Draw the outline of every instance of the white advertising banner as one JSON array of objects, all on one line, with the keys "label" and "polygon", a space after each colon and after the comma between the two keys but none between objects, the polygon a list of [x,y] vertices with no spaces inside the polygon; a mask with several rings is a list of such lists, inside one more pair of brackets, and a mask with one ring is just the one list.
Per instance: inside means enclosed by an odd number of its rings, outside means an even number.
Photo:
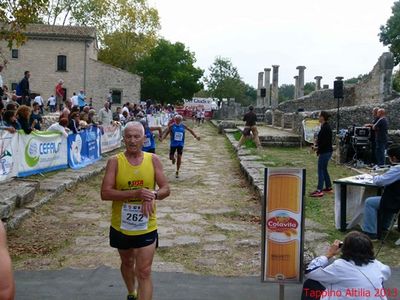
[{"label": "white advertising banner", "polygon": [[121,128],[122,127],[118,126],[108,125],[110,126],[104,126],[103,129],[104,133],[101,137],[101,153],[105,153],[121,147]]},{"label": "white advertising banner", "polygon": [[15,165],[17,155],[18,145],[18,134],[15,133],[13,134],[5,130],[0,130],[0,182],[8,179],[17,175],[17,169]]},{"label": "white advertising banner", "polygon": [[192,108],[203,109],[206,111],[210,111],[213,109],[215,109],[215,101],[211,98],[194,98],[191,100],[184,100],[184,104],[185,108]]},{"label": "white advertising banner", "polygon": [[20,129],[19,133],[18,146],[19,151],[18,160],[18,176],[23,177],[45,172],[47,172],[68,167],[67,140],[61,133],[42,131],[34,131],[28,135],[24,133]]}]

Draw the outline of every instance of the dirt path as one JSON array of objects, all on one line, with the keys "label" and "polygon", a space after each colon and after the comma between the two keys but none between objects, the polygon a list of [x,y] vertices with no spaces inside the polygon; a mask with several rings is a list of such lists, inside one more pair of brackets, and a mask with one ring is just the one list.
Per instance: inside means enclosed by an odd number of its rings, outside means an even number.
[{"label": "dirt path", "polygon": [[[259,274],[260,256],[259,252],[260,236],[259,216],[260,206],[240,174],[238,165],[231,153],[224,137],[218,134],[211,125],[206,124],[194,129],[203,138],[199,143],[188,134],[180,179],[175,179],[174,168],[168,160],[168,143],[164,142],[157,150],[161,157],[171,185],[172,192],[170,197],[158,204],[160,248],[155,259],[154,270],[159,271],[174,271],[221,275],[250,275]],[[24,222],[22,226],[9,234],[10,249],[17,269],[55,269],[67,267],[78,268],[93,268],[103,265],[119,268],[119,259],[115,250],[108,246],[108,236],[110,204],[100,200],[99,191],[102,175],[76,186],[71,192],[66,192],[55,201],[47,205]]]}]

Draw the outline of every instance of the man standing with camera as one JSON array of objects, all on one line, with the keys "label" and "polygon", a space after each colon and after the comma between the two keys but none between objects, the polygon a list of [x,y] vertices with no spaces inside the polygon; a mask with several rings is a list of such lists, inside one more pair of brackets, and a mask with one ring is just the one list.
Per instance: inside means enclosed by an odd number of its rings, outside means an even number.
[{"label": "man standing with camera", "polygon": [[385,152],[388,140],[388,122],[386,118],[386,114],[384,109],[379,109],[377,113],[377,117],[379,118],[376,123],[372,126],[372,130],[375,132],[376,152],[376,161],[378,166],[382,166],[385,165]]}]

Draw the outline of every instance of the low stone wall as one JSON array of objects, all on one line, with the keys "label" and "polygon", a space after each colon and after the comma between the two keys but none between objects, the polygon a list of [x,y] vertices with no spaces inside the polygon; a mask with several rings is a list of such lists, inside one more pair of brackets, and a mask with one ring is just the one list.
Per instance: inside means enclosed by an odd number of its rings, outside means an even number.
[{"label": "low stone wall", "polygon": [[241,119],[246,111],[247,111],[247,107],[243,107],[239,104],[237,103],[233,103],[229,105],[223,104],[221,108],[218,110],[214,112],[214,118],[220,120],[228,120]]},{"label": "low stone wall", "polygon": [[[303,97],[296,100],[291,100],[283,102],[278,105],[278,109],[286,113],[291,112],[296,112],[299,110],[307,111],[322,110],[332,109],[337,107],[337,100],[334,98],[333,89],[322,90],[316,91],[308,95]],[[344,101],[342,101],[341,106],[354,106],[354,88],[352,87],[350,88],[345,88],[344,93]]]},{"label": "low stone wall", "polygon": [[[358,126],[362,126],[367,123],[371,123],[372,119],[372,111],[376,104],[372,104],[370,105],[357,106],[349,107],[342,107],[340,110],[340,128],[347,128],[354,125]],[[395,130],[400,129],[400,98],[394,100],[386,102],[378,106],[385,109],[387,114],[387,118],[389,122],[389,130]],[[293,114],[293,125],[292,130],[296,133],[301,134],[302,126],[302,122],[304,118],[309,117],[317,117],[319,112],[320,111],[306,112],[297,113]],[[333,129],[336,129],[337,112],[336,108],[331,110],[326,110],[331,114],[330,124]]]}]

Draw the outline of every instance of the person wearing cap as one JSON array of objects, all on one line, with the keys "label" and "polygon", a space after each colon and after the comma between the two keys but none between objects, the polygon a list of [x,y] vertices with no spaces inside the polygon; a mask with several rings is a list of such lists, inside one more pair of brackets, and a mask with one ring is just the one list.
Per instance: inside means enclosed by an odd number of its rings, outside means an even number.
[{"label": "person wearing cap", "polygon": [[153,131],[158,131],[158,135],[160,143],[162,140],[162,130],[160,126],[149,126],[147,121],[146,118],[141,118],[140,122],[143,126],[145,130],[145,141],[142,148],[142,151],[155,154],[156,145],[154,136]]},{"label": "person wearing cap", "polygon": [[242,137],[240,139],[237,147],[240,148],[246,140],[247,139],[251,137],[251,133],[253,134],[253,138],[257,148],[261,148],[261,145],[258,134],[257,125],[256,127],[257,118],[256,114],[253,112],[254,108],[253,106],[249,106],[249,111],[244,115],[243,120],[244,122],[245,120],[245,127],[243,131]]},{"label": "person wearing cap", "polygon": [[[196,135],[193,130],[182,123],[183,118],[180,114],[174,116],[175,123],[169,126],[164,134],[163,139],[165,139],[171,133],[170,148],[170,159],[172,162],[172,164],[177,164],[176,174],[176,178],[179,178],[179,173],[182,161],[183,150],[184,146],[185,138],[185,130],[189,131],[196,139],[200,141],[200,137]],[[175,154],[177,151],[177,158],[175,158]]]}]

